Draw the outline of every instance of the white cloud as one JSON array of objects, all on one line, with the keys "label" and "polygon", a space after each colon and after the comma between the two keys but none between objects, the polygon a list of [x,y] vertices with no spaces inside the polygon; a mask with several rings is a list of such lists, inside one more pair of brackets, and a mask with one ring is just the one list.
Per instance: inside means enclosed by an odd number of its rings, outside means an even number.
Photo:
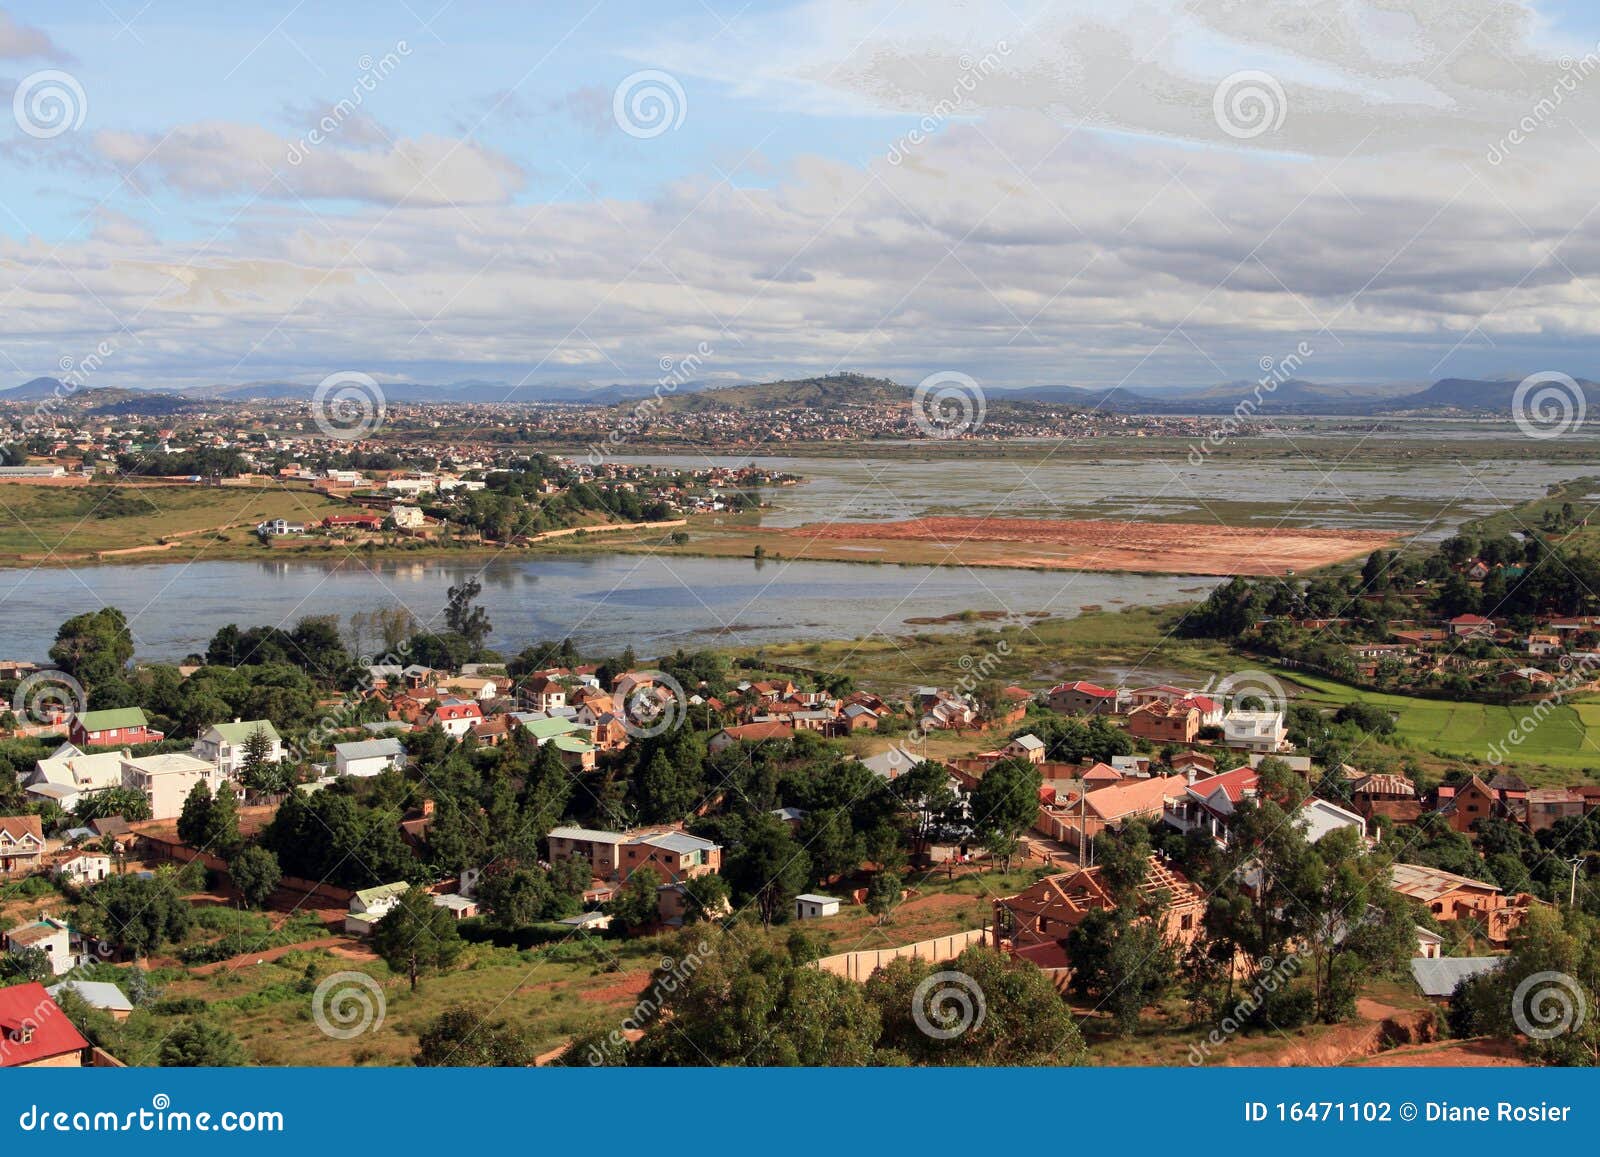
[{"label": "white cloud", "polygon": [[23,59],[46,58],[61,61],[68,59],[67,54],[57,47],[44,31],[18,23],[8,12],[0,10],[0,59],[19,60]]}]

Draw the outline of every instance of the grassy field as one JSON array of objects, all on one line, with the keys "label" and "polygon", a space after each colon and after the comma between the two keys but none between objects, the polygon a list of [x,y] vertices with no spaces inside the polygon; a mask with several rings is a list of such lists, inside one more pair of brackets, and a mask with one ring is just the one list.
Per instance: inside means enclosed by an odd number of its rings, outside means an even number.
[{"label": "grassy field", "polygon": [[1494,705],[1427,699],[1361,690],[1301,672],[1280,670],[1278,674],[1301,691],[1295,700],[1330,708],[1354,701],[1366,702],[1396,715],[1396,738],[1403,744],[1444,758],[1477,762],[1488,770],[1491,744],[1508,752],[1506,761],[1537,786],[1553,786],[1600,778],[1600,747],[1590,735],[1600,725],[1600,703],[1591,694],[1552,707],[1536,727],[1520,729],[1527,734],[1520,744],[1508,747],[1505,739],[1529,713],[1532,705]]},{"label": "grassy field", "polygon": [[[48,486],[9,482],[0,485],[0,562],[34,560],[47,555],[69,562],[92,557],[98,552],[150,546],[175,538],[178,544],[169,551],[125,556],[135,559],[172,557],[177,560],[201,550],[214,557],[237,556],[238,551],[266,554],[252,530],[257,523],[279,517],[307,523],[351,508],[312,491],[273,484],[263,488],[224,487],[172,484],[94,484],[79,486]],[[206,533],[220,528],[220,536]]]}]

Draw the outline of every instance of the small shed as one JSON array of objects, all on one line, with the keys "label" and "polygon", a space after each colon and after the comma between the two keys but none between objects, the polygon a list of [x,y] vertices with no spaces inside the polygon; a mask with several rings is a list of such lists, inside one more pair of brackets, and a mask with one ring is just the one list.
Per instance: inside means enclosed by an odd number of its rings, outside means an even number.
[{"label": "small shed", "polygon": [[839,898],[815,894],[802,894],[796,897],[796,917],[800,920],[830,917],[839,914],[841,902]]}]

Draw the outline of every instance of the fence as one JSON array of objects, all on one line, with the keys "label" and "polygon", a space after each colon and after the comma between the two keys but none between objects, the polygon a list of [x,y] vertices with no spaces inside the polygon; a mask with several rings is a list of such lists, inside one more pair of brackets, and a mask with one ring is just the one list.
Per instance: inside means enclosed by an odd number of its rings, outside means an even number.
[{"label": "fence", "polygon": [[985,927],[964,932],[886,949],[867,950],[838,954],[817,960],[816,966],[823,970],[862,983],[875,971],[896,959],[907,958],[941,961],[953,959],[968,947],[986,942],[989,930]]}]

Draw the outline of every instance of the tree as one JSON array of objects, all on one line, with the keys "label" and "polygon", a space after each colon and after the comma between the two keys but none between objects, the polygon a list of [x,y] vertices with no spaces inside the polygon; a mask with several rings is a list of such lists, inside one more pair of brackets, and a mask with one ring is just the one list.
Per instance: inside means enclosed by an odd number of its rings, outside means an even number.
[{"label": "tree", "polygon": [[1015,963],[990,948],[974,945],[950,963],[901,957],[873,974],[864,988],[882,1023],[877,1062],[929,1065],[1074,1065],[1083,1063],[1086,1050],[1075,1020],[1044,973],[1032,965]]},{"label": "tree", "polygon": [[111,787],[82,796],[72,811],[79,822],[85,824],[94,819],[120,816],[133,823],[151,818],[150,802],[143,792],[124,787]]},{"label": "tree", "polygon": [[[736,924],[726,932],[702,927],[683,930],[676,945],[667,951],[641,1001],[643,1038],[626,1051],[626,1062],[660,1066],[857,1066],[872,1063],[880,1018],[859,984],[805,964],[769,942],[759,929]],[[585,1064],[584,1042],[575,1043],[568,1062]]]},{"label": "tree", "polygon": [[80,614],[65,621],[58,630],[55,641],[49,651],[49,657],[58,669],[77,679],[91,699],[98,704],[107,705],[107,694],[124,682],[127,669],[133,658],[134,644],[125,616],[117,608],[106,607],[99,611]]},{"label": "tree", "polygon": [[163,1039],[158,1054],[158,1064],[162,1067],[238,1067],[250,1064],[250,1057],[232,1032],[205,1019],[194,1019],[178,1026]]},{"label": "tree", "polygon": [[486,610],[474,604],[482,591],[482,583],[474,576],[460,584],[451,586],[447,593],[446,623],[450,631],[462,637],[475,655],[479,651],[492,628]]},{"label": "tree", "polygon": [[899,876],[893,872],[879,871],[873,877],[869,884],[867,892],[867,907],[869,912],[877,917],[880,925],[888,922],[891,913],[900,900],[902,889],[902,882]]},{"label": "tree", "polygon": [[685,924],[707,921],[719,920],[731,912],[731,891],[726,881],[718,874],[710,873],[684,880],[682,884]]},{"label": "tree", "polygon": [[258,845],[251,845],[238,853],[228,865],[229,875],[245,906],[251,908],[264,908],[274,893],[282,877],[281,869],[276,856],[269,850]]},{"label": "tree", "polygon": [[764,811],[751,820],[739,844],[733,848],[724,865],[724,872],[738,897],[755,902],[765,925],[787,920],[793,909],[794,899],[806,885],[810,875],[808,855],[783,821]]},{"label": "tree", "polygon": [[185,844],[196,851],[213,852],[225,858],[231,855],[240,843],[236,798],[230,785],[224,781],[214,798],[204,779],[197,782],[186,799],[178,821],[177,832]]},{"label": "tree", "polygon": [[263,727],[256,727],[246,738],[242,748],[242,759],[240,773],[241,782],[251,791],[259,795],[276,795],[288,789],[290,782],[290,770],[285,761],[271,760],[272,742]]},{"label": "tree", "polygon": [[8,975],[21,980],[29,980],[43,983],[54,978],[54,970],[49,956],[42,948],[31,946],[12,950],[0,958],[0,974]]},{"label": "tree", "polygon": [[992,765],[971,794],[971,808],[975,833],[980,841],[1008,865],[1017,837],[1033,823],[1038,811],[1038,794],[1042,779],[1037,766],[1022,759],[1007,759]]},{"label": "tree", "polygon": [[624,931],[631,932],[650,926],[657,921],[659,910],[658,890],[662,882],[661,876],[653,868],[643,867],[635,870],[620,890],[605,906],[605,910]]},{"label": "tree", "polygon": [[445,909],[433,903],[432,896],[421,887],[411,887],[404,892],[397,903],[379,921],[372,933],[371,947],[391,968],[408,976],[411,990],[417,990],[419,976],[424,972],[444,969],[454,962],[463,947],[453,916]]},{"label": "tree", "polygon": [[414,1059],[419,1067],[528,1067],[534,1063],[538,1052],[526,1031],[504,1019],[489,1020],[465,1006],[452,1006],[428,1023],[419,1036],[419,1047]]},{"label": "tree", "polygon": [[93,892],[93,902],[79,905],[77,922],[79,926],[118,946],[136,958],[147,956],[164,942],[182,940],[192,925],[191,909],[178,893],[176,875],[161,871],[154,877],[112,876],[96,886]]}]

